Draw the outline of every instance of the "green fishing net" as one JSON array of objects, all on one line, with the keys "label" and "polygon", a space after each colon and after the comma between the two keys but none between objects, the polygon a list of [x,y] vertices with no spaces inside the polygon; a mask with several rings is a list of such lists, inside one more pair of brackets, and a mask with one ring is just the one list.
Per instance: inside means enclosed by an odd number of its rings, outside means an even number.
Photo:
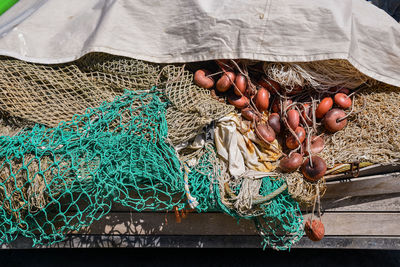
[{"label": "green fishing net", "polygon": [[0,241],[9,242],[20,234],[30,238],[37,244],[51,243],[64,237],[66,233],[90,224],[110,211],[112,203],[118,202],[137,211],[148,210],[169,210],[180,203],[183,196],[182,187],[182,170],[173,148],[165,143],[167,132],[165,117],[165,103],[161,102],[159,96],[155,93],[126,92],[123,96],[110,103],[105,102],[98,108],[88,109],[84,115],[75,116],[71,121],[60,123],[56,128],[46,128],[37,124],[32,130],[24,131],[13,137],[4,136],[0,138],[0,202]]},{"label": "green fishing net", "polygon": [[[259,232],[262,238],[263,248],[271,247],[277,250],[283,250],[290,249],[292,245],[301,239],[304,234],[303,225],[303,218],[298,204],[290,195],[287,189],[273,198],[254,207],[260,211],[257,215],[253,213],[248,215],[239,214],[235,209],[227,207],[221,200],[224,196],[220,194],[218,177],[221,175],[221,170],[218,166],[218,162],[215,151],[212,145],[206,145],[204,152],[190,170],[189,177],[189,182],[192,195],[200,204],[196,207],[197,211],[221,211],[239,220],[245,219],[254,221],[256,228]],[[285,182],[284,178],[276,179],[278,178],[263,177],[262,184],[259,192],[262,197],[268,195],[279,189]],[[234,191],[236,194],[241,190],[239,185]]]},{"label": "green fishing net", "polygon": [[[278,195],[271,200],[260,205],[260,208],[263,212],[263,214],[254,218],[255,224],[263,239],[263,244],[264,248],[268,246],[281,250],[290,249],[291,246],[301,239],[304,234],[303,225],[303,218],[300,211],[299,204],[294,200],[292,198],[286,189],[284,192]],[[260,194],[264,196],[273,192],[285,183],[285,179],[273,179],[269,177],[263,178]]]}]

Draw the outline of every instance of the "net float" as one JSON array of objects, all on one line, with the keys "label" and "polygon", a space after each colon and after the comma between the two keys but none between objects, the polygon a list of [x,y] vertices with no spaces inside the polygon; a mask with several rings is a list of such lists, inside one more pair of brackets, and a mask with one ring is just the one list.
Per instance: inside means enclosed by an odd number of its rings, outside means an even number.
[{"label": "net float", "polygon": [[194,80],[195,84],[202,88],[209,89],[214,86],[214,79],[211,77],[209,77],[207,76],[211,74],[210,71],[204,69],[200,69],[196,71],[194,75]]},{"label": "net float", "polygon": [[305,105],[304,103],[301,114],[304,119],[306,122],[308,126],[312,126],[313,125],[311,108],[310,105],[306,103]]},{"label": "net float", "polygon": [[301,154],[297,153],[291,153],[290,155],[285,157],[280,160],[279,167],[285,172],[292,172],[299,168],[302,165],[303,161],[303,157]]},{"label": "net float", "polygon": [[270,95],[268,91],[264,88],[262,87],[260,88],[259,88],[255,97],[255,103],[257,108],[259,112],[263,112],[267,110],[269,105],[269,99]]},{"label": "net float", "polygon": [[274,141],[276,137],[275,132],[269,125],[265,124],[258,124],[255,129],[256,134],[259,138],[261,140],[265,143],[268,144]]},{"label": "net float", "polygon": [[257,82],[260,86],[261,86],[265,88],[271,93],[273,94],[280,91],[281,87],[280,87],[279,83],[276,82],[270,79],[262,78]]},{"label": "net float", "polygon": [[228,102],[232,105],[239,109],[241,109],[249,105],[250,101],[249,100],[246,96],[238,96],[234,94],[230,94],[228,97]]},{"label": "net float", "polygon": [[340,107],[344,109],[351,107],[352,103],[352,99],[351,101],[350,97],[343,93],[338,93],[334,96],[334,100],[336,104]]},{"label": "net float", "polygon": [[347,119],[343,119],[346,115],[346,114],[343,110],[336,108],[334,108],[327,113],[324,118],[323,123],[325,127],[329,132],[333,133],[342,130],[347,124]]},{"label": "net float", "polygon": [[232,85],[235,80],[236,75],[232,72],[225,72],[222,76],[217,82],[216,85],[216,89],[220,92],[226,92]]},{"label": "net float", "polygon": [[[319,136],[312,136],[310,142],[310,150],[312,154],[316,154],[321,152],[324,148],[325,143],[323,138]],[[305,146],[305,150],[306,154],[309,154],[309,152],[306,144],[304,144]]]},{"label": "net float", "polygon": [[241,109],[241,116],[250,121],[256,121],[256,122],[260,120],[260,117],[254,112],[252,108],[248,107]]},{"label": "net float", "polygon": [[317,107],[316,112],[316,117],[320,119],[323,118],[326,113],[331,109],[333,105],[333,101],[331,97],[327,97],[323,98]]},{"label": "net float", "polygon": [[236,77],[235,79],[235,83],[234,92],[236,95],[241,96],[245,94],[247,87],[247,78],[243,75],[239,73]]},{"label": "net float", "polygon": [[325,232],[324,226],[321,220],[312,220],[311,222],[309,221],[306,222],[304,228],[306,234],[309,239],[313,241],[319,241],[323,239]]},{"label": "net float", "polygon": [[294,130],[299,126],[300,118],[299,114],[297,110],[292,109],[287,112],[287,121],[290,128]]},{"label": "net float", "polygon": [[[296,136],[290,135],[286,140],[286,146],[290,149],[294,149],[298,147],[300,145],[295,137]],[[306,134],[304,128],[299,126],[295,130],[295,132],[301,144],[302,143],[303,143],[306,137]]]},{"label": "net float", "polygon": [[268,121],[268,123],[275,132],[277,134],[279,134],[281,130],[281,124],[280,117],[278,113],[273,113],[269,116]]},{"label": "net float", "polygon": [[327,170],[327,166],[324,160],[321,158],[317,156],[312,156],[312,165],[313,163],[312,167],[310,163],[310,158],[307,158],[304,162],[301,169],[303,175],[306,180],[311,182],[315,182],[322,178],[326,172]]}]

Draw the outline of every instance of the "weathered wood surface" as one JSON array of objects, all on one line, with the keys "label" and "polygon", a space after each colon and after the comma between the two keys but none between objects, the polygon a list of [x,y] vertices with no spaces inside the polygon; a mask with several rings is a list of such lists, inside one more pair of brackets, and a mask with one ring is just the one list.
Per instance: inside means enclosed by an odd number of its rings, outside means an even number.
[{"label": "weathered wood surface", "polygon": [[[114,235],[257,235],[257,232],[252,221],[244,220],[240,220],[239,225],[235,219],[227,215],[219,213],[208,213],[204,214],[194,213],[190,214],[180,223],[175,223],[175,215],[170,213],[127,213],[111,213],[107,215],[101,220],[92,224],[89,228],[83,229],[75,234]],[[399,225],[400,217],[400,213],[351,213],[336,212],[332,213],[326,213],[321,217],[326,229],[326,235],[337,236],[400,236],[400,229]],[[304,215],[306,219],[310,215]]]},{"label": "weathered wood surface", "polygon": [[373,212],[377,213],[382,212],[400,212],[400,193],[394,193],[392,194],[387,194],[367,196],[344,197],[338,198],[322,198],[322,209],[327,212]]},{"label": "weathered wood surface", "polygon": [[327,182],[328,189],[324,196],[326,198],[337,198],[353,196],[361,196],[376,195],[385,194],[400,193],[400,172],[386,174],[355,178],[341,181],[335,181]]}]

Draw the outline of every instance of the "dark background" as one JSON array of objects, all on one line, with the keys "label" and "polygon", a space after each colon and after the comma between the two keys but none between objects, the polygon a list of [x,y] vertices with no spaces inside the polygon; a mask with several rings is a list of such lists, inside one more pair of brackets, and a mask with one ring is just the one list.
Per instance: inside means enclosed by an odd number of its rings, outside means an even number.
[{"label": "dark background", "polygon": [[282,267],[291,266],[323,267],[338,266],[361,266],[365,267],[376,266],[400,266],[400,251],[376,250],[330,250],[308,249],[294,249],[290,252],[279,252],[271,250],[253,249],[146,249],[54,249],[0,250],[0,266],[41,266],[72,266],[77,267],[86,266],[109,266],[113,267],[124,266],[235,266],[278,266]]},{"label": "dark background", "polygon": [[396,21],[400,21],[400,0],[372,0],[371,2],[375,5],[384,10],[396,20]]}]

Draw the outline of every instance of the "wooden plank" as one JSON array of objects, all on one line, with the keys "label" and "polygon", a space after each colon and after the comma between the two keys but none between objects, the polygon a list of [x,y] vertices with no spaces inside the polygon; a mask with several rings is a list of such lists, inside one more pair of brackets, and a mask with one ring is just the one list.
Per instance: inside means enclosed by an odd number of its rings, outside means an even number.
[{"label": "wooden plank", "polygon": [[337,181],[327,182],[327,191],[324,196],[326,198],[337,198],[353,196],[359,196],[376,195],[383,194],[400,193],[400,172],[395,173],[380,175],[371,176],[360,178],[355,178],[342,181]]},{"label": "wooden plank", "polygon": [[326,212],[400,212],[400,193],[395,193],[393,194],[386,194],[367,196],[344,197],[340,198],[322,198],[321,203],[322,209]]},{"label": "wooden plank", "polygon": [[[81,230],[76,234],[117,235],[258,235],[252,222],[247,220],[241,220],[238,225],[235,219],[227,215],[219,213],[212,213],[202,214],[194,213],[190,214],[180,223],[175,223],[175,218],[173,214],[153,213],[110,213],[101,220],[94,223],[89,227]],[[325,225],[326,235],[343,236],[365,235],[382,236],[400,236],[400,228],[398,224],[400,220],[400,213],[347,213],[335,212],[333,213],[326,213],[322,216],[322,220]],[[304,218],[308,218],[307,214]]]},{"label": "wooden plank", "polygon": [[[400,172],[400,163],[395,165],[393,164],[378,164],[366,167],[360,169],[359,176],[357,177],[361,177],[370,176],[384,174],[396,172]],[[342,174],[330,175],[329,175],[325,177],[327,181],[336,180],[340,179],[353,178],[352,174],[350,173],[340,173]]]},{"label": "wooden plank", "polygon": [[[64,241],[48,246],[37,246],[36,249],[41,248],[178,248],[261,248],[261,237],[252,235],[248,236],[200,236],[196,235],[186,236],[167,235],[159,236],[143,236],[121,235],[69,235]],[[336,249],[381,249],[400,250],[400,237],[336,237],[328,236],[318,242],[311,242],[308,238],[304,237],[297,243],[293,245],[292,249],[311,248]],[[2,244],[1,249],[32,249],[32,243],[29,239],[23,238],[19,238],[12,243],[3,245]]]}]

